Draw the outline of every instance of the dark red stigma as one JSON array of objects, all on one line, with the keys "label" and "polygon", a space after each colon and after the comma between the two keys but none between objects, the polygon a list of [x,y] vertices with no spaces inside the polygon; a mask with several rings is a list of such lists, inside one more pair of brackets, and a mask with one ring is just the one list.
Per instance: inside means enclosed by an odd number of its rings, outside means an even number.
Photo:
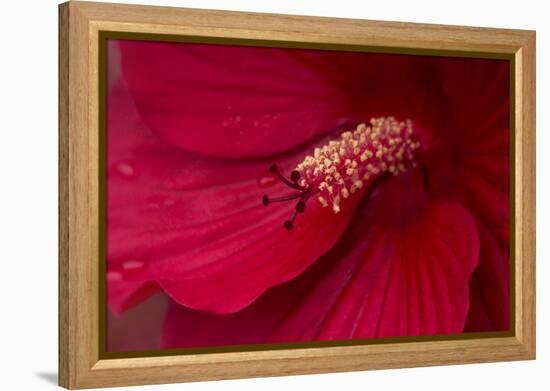
[{"label": "dark red stigma", "polygon": [[293,170],[290,175],[290,179],[287,178],[280,173],[277,164],[273,164],[269,167],[269,171],[273,174],[284,184],[297,191],[286,195],[271,198],[267,195],[263,195],[262,200],[262,205],[267,206],[271,203],[289,201],[299,199],[295,206],[295,209],[291,218],[283,223],[284,228],[288,230],[292,230],[294,226],[294,221],[299,213],[305,212],[306,202],[313,194],[310,187],[304,187],[299,185],[298,182],[300,178],[300,174],[297,170]]}]

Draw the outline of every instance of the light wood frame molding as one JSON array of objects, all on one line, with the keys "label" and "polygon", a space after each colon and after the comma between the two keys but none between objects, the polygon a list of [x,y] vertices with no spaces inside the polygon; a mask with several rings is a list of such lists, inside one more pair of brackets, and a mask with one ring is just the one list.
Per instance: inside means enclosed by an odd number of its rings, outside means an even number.
[{"label": "light wood frame molding", "polygon": [[[535,32],[529,31],[281,15],[98,3],[73,1],[59,5],[59,333],[59,384],[68,388],[83,388],[300,374],[529,359],[535,359]],[[507,54],[514,62],[513,89],[515,138],[512,143],[514,147],[515,202],[514,265],[515,330],[507,337],[342,346],[152,357],[101,359],[99,352],[99,213],[99,147],[98,44],[100,31],[129,32],[228,38],[338,44],[457,52]]]}]

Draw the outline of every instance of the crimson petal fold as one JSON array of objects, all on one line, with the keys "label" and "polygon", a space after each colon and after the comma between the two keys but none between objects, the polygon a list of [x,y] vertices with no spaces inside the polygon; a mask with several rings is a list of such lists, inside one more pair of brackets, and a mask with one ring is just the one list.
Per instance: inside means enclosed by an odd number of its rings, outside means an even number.
[{"label": "crimson petal fold", "polygon": [[374,190],[371,197],[360,207],[349,228],[335,246],[302,274],[291,282],[270,289],[250,306],[237,313],[221,316],[192,310],[173,302],[167,314],[162,347],[172,348],[242,344],[279,343],[320,340],[334,340],[459,333],[463,330],[469,306],[469,278],[479,262],[479,242],[475,221],[468,211],[459,204],[430,199],[422,189],[421,180],[416,172],[401,178],[391,178]]},{"label": "crimson petal fold", "polygon": [[[340,214],[334,214],[330,208],[323,208],[315,199],[308,202],[306,212],[298,216],[294,231],[285,231],[283,224],[294,212],[294,204],[284,203],[262,206],[261,199],[265,191],[278,195],[290,189],[274,181],[267,170],[272,160],[238,160],[216,159],[180,149],[158,137],[143,124],[122,81],[110,89],[108,117],[108,213],[107,220],[108,298],[112,311],[121,312],[137,302],[136,296],[143,296],[143,289],[158,285],[175,301],[189,307],[216,313],[235,312],[249,305],[269,287],[283,283],[295,277],[332,247],[348,225],[360,196],[349,202]],[[288,173],[306,153],[299,149],[293,154],[281,155],[278,160],[281,168]]]}]

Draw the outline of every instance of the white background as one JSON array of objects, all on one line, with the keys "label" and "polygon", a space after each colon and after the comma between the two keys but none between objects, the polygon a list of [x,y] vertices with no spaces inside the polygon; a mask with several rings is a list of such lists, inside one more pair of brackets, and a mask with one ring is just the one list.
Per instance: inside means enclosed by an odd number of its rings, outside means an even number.
[{"label": "white background", "polygon": [[[1,229],[0,242],[0,357],[1,361],[0,390],[38,390],[55,388],[57,363],[57,0],[3,1],[0,6],[0,98],[0,225]],[[548,298],[550,281],[548,277],[550,252],[548,240],[550,218],[547,201],[550,196],[550,187],[546,170],[550,170],[549,135],[549,23],[544,14],[545,1],[497,1],[463,0],[450,2],[415,0],[392,1],[312,0],[280,0],[140,1],[135,3],[297,14],[529,29],[537,30],[537,100],[538,104],[537,127],[537,186],[538,211],[537,215],[538,333],[538,361],[471,365],[263,379],[199,383],[180,385],[131,388],[136,389],[205,391],[221,389],[228,390],[330,389],[375,390],[399,389],[446,390],[484,389],[509,390],[527,389],[531,390],[548,389],[550,367],[548,325],[550,314]]]}]

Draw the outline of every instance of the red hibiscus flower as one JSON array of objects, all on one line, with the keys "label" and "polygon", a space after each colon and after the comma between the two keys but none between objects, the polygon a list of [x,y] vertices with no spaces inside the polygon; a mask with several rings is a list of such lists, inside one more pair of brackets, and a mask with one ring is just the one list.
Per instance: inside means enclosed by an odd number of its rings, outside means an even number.
[{"label": "red hibiscus flower", "polygon": [[[129,350],[150,347],[170,348],[426,335],[509,329],[509,62],[498,60],[133,41],[120,41],[109,46],[108,144],[107,291],[109,310],[108,350]],[[120,79],[116,59],[120,54]]]}]

